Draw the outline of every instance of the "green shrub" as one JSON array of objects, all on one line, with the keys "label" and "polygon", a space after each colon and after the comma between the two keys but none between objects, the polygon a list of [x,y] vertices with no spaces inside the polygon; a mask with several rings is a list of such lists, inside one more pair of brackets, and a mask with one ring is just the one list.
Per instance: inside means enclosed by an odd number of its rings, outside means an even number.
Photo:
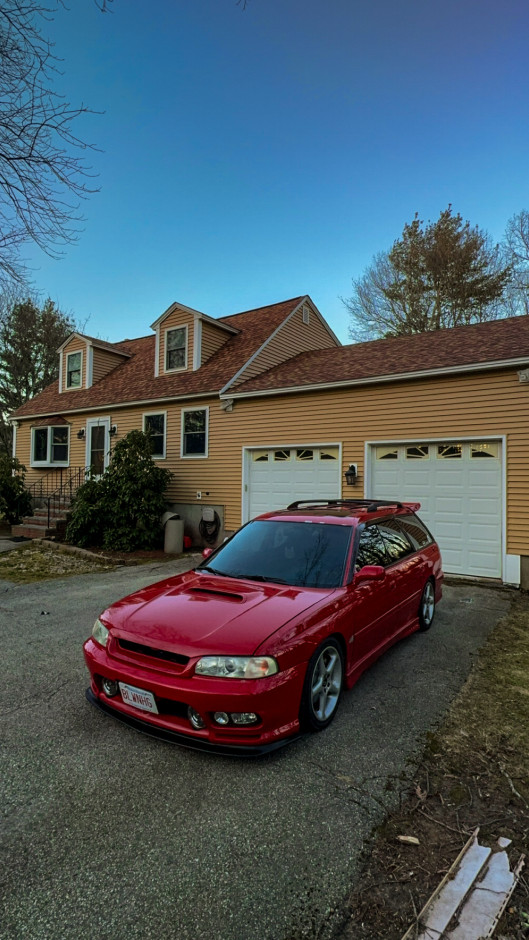
[{"label": "green shrub", "polygon": [[4,516],[7,522],[11,524],[17,523],[24,516],[30,514],[32,506],[31,497],[25,486],[25,474],[26,468],[15,458],[2,454],[0,458],[0,516]]},{"label": "green shrub", "polygon": [[115,446],[109,467],[100,479],[90,478],[77,492],[72,507],[71,515],[66,531],[66,540],[81,546],[100,546],[107,549],[121,551],[156,548],[160,545],[162,536],[161,517],[166,508],[165,491],[172,477],[171,473],[156,464],[152,459],[152,447],[149,435],[134,429]]}]

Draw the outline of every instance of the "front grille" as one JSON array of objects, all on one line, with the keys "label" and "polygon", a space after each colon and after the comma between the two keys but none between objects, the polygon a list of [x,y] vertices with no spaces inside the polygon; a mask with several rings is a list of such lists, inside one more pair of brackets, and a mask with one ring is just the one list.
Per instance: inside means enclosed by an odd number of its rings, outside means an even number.
[{"label": "front grille", "polygon": [[189,658],[180,654],[154,648],[141,644],[119,638],[118,643],[120,648],[126,651],[157,659],[176,663],[183,666],[187,665]]}]

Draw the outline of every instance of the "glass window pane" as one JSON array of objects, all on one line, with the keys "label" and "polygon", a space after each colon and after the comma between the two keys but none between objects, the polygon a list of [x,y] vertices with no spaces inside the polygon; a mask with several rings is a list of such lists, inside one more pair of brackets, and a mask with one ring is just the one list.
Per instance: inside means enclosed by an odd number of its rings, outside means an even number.
[{"label": "glass window pane", "polygon": [[471,457],[474,458],[490,457],[494,458],[498,458],[499,454],[499,446],[498,442],[471,443]]},{"label": "glass window pane", "polygon": [[186,364],[186,335],[188,330],[184,327],[172,330],[169,330],[166,334],[166,369],[184,368]]},{"label": "glass window pane", "polygon": [[278,462],[290,460],[290,450],[279,450],[274,452],[274,461],[278,461]]},{"label": "glass window pane", "polygon": [[400,526],[398,520],[390,519],[378,523],[378,528],[385,542],[387,552],[392,562],[399,560],[412,552],[413,548],[406,534]]},{"label": "glass window pane", "polygon": [[416,549],[423,547],[433,541],[432,537],[422,522],[414,515],[403,517],[399,517],[399,523],[405,531]]},{"label": "glass window pane", "polygon": [[320,451],[320,460],[338,460],[338,448],[328,448]]},{"label": "glass window pane", "polygon": [[378,446],[376,449],[376,459],[398,459],[398,448],[396,447]]},{"label": "glass window pane", "polygon": [[314,458],[314,454],[313,450],[303,449],[298,449],[296,452],[296,459],[302,461],[312,461]]},{"label": "glass window pane", "polygon": [[80,387],[81,383],[81,361],[82,359],[81,352],[75,352],[77,353],[72,353],[67,356],[67,387],[70,388]]},{"label": "glass window pane", "polygon": [[406,448],[406,459],[417,459],[428,458],[429,454],[429,449],[428,445],[414,445]]},{"label": "glass window pane", "polygon": [[161,413],[162,414],[144,415],[144,428],[145,432],[150,433],[151,438],[152,454],[156,457],[165,457],[165,414]]},{"label": "glass window pane", "polygon": [[34,461],[39,462],[46,462],[48,458],[47,450],[48,448],[48,428],[38,428],[34,430]]},{"label": "glass window pane", "polygon": [[462,444],[448,443],[450,444],[446,444],[438,445],[437,452],[438,458],[447,459],[462,458]]},{"label": "glass window pane", "polygon": [[198,410],[194,411],[184,412],[183,455],[200,455],[205,456],[206,452],[206,410]]},{"label": "glass window pane", "polygon": [[63,426],[51,428],[52,441],[51,446],[51,462],[55,463],[58,462],[68,463],[68,428]]},{"label": "glass window pane", "polygon": [[252,451],[252,460],[255,462],[268,462],[268,451]]},{"label": "glass window pane", "polygon": [[379,565],[386,566],[389,562],[385,544],[376,525],[370,525],[365,528],[360,536],[356,560],[356,571],[367,565]]}]

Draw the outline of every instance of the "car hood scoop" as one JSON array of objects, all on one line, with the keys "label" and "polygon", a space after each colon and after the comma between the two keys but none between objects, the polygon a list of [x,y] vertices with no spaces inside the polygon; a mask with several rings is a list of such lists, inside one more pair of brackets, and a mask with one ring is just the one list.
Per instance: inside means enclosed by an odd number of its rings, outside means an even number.
[{"label": "car hood scoop", "polygon": [[189,594],[205,595],[234,601],[241,602],[245,599],[242,594],[212,588],[202,587],[194,587],[189,590]]},{"label": "car hood scoop", "polygon": [[268,583],[254,583],[231,578],[189,572],[147,587],[119,601],[102,614],[103,621],[109,625],[116,637],[173,651],[189,657],[208,654],[250,655],[272,634],[289,621],[329,596],[330,589],[305,589]]}]

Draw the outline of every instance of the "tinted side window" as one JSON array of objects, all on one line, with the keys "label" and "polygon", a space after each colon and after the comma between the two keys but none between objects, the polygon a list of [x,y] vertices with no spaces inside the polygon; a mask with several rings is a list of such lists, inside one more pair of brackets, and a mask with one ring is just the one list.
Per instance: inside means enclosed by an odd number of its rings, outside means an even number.
[{"label": "tinted side window", "polygon": [[414,514],[407,516],[399,517],[399,522],[409,537],[415,549],[421,548],[431,543],[433,539],[426,527]]},{"label": "tinted side window", "polygon": [[386,545],[387,552],[392,562],[397,561],[413,552],[414,548],[405,531],[401,528],[397,519],[393,518],[378,523],[378,527]]},{"label": "tinted side window", "polygon": [[391,562],[386,551],[386,546],[377,526],[375,525],[368,525],[362,532],[360,536],[356,560],[356,571],[367,565],[380,565],[385,566]]}]

